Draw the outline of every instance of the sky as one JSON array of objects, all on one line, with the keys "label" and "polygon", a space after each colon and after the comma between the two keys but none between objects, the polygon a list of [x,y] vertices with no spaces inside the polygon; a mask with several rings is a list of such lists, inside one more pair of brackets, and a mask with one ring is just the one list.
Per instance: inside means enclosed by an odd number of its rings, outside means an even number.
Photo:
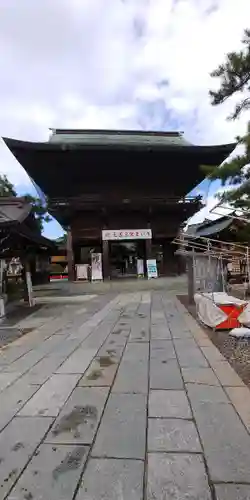
[{"label": "sky", "polygon": [[[236,136],[245,132],[247,116],[243,114],[236,122],[229,122],[225,119],[233,110],[236,97],[217,107],[212,107],[208,95],[209,89],[217,89],[220,83],[209,75],[223,61],[227,52],[240,49],[243,32],[250,17],[250,0],[15,0],[0,0],[0,135],[30,141],[42,141],[48,139],[50,127],[67,128],[94,128],[154,130],[177,130],[184,131],[185,138],[195,144],[217,144],[233,142]],[[15,185],[19,194],[35,191],[26,173],[0,140],[0,173],[5,173]],[[202,193],[210,208],[214,203],[214,194],[220,187],[218,183],[211,185],[206,181],[193,192]],[[62,234],[62,230],[55,220],[45,227],[45,236],[53,238]],[[208,208],[203,210],[196,221],[208,215]]]}]

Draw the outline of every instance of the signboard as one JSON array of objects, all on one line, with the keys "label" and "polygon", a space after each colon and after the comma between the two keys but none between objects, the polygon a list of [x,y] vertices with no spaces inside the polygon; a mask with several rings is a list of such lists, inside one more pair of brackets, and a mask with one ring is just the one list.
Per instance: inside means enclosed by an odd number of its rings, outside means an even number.
[{"label": "signboard", "polygon": [[156,259],[150,259],[148,260],[147,261],[147,271],[148,279],[153,278],[157,278],[158,276],[157,268]]},{"label": "signboard", "polygon": [[91,256],[91,281],[100,280],[104,279],[103,278],[102,271],[102,254],[100,253],[92,253]]},{"label": "signboard", "polygon": [[77,279],[80,280],[88,280],[88,264],[78,264],[76,265]]},{"label": "signboard", "polygon": [[152,233],[151,229],[147,229],[127,230],[129,229],[123,230],[125,229],[119,230],[113,230],[109,229],[111,230],[103,230],[102,233],[102,239],[105,240],[126,240],[147,239],[151,239],[152,237]]},{"label": "signboard", "polygon": [[143,259],[137,259],[137,276],[140,277],[144,277],[144,264]]}]

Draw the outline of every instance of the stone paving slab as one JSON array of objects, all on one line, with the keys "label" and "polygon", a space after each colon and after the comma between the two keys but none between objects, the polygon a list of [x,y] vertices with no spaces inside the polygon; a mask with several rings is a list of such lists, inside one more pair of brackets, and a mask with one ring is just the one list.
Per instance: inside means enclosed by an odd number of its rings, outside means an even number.
[{"label": "stone paving slab", "polygon": [[22,418],[16,417],[0,435],[0,499],[2,500],[16,480],[44,436],[48,430],[52,422],[52,418]]},{"label": "stone paving slab", "polygon": [[92,456],[99,457],[126,458],[143,459],[145,455],[146,437],[146,397],[141,394],[111,394],[108,401],[97,435],[96,441],[92,452]]},{"label": "stone paving slab", "polygon": [[149,351],[149,347],[147,343],[134,343],[127,346],[124,352],[122,360],[117,373],[115,383],[113,388],[113,392],[130,393],[138,393],[147,394],[148,390],[148,369]]},{"label": "stone paving slab", "polygon": [[176,360],[172,359],[169,360],[164,358],[160,362],[156,359],[151,359],[150,364],[150,389],[183,389],[183,382],[179,366]]},{"label": "stone paving slab", "polygon": [[1,392],[10,385],[17,379],[20,377],[20,373],[16,372],[9,373],[5,373],[1,372],[0,375],[0,392]]},{"label": "stone paving slab", "polygon": [[212,367],[215,364],[213,363],[220,361],[225,362],[226,360],[225,358],[215,346],[214,346],[211,342],[209,346],[203,346],[202,345],[201,350],[206,358]]},{"label": "stone paving slab", "polygon": [[65,359],[65,355],[55,354],[45,357],[31,368],[28,372],[25,373],[24,378],[29,385],[41,385],[49,379],[52,375],[59,367]]},{"label": "stone paving slab", "polygon": [[205,469],[204,463],[201,455],[180,453],[176,454],[166,453],[150,453],[148,457],[147,497],[147,500],[166,500],[170,499],[201,500],[212,500]]},{"label": "stone paving slab", "polygon": [[221,387],[213,386],[202,386],[198,384],[187,384],[186,387],[188,394],[190,400],[193,408],[196,408],[198,404],[208,403],[212,403],[216,404],[221,403],[230,404],[230,401],[226,394]]},{"label": "stone paving slab", "polygon": [[222,485],[215,485],[216,499],[217,500],[250,500],[250,484],[248,485],[223,484],[225,485],[220,484]]},{"label": "stone paving slab", "polygon": [[[65,360],[70,354],[72,354],[77,347],[79,347],[81,340],[77,339],[73,340],[69,340],[67,336],[65,340],[64,338],[57,346],[56,349],[51,352],[47,354],[47,357],[60,356],[58,355],[65,356]],[[59,336],[57,332],[56,334],[54,335]]]},{"label": "stone paving slab", "polygon": [[197,349],[197,344],[193,338],[189,338],[185,339],[181,338],[174,338],[173,340],[177,353],[181,353],[187,351],[191,349]]},{"label": "stone paving slab", "polygon": [[244,387],[245,385],[242,380],[228,363],[228,362],[223,361],[221,362],[217,362],[213,363],[213,369],[216,375],[220,382],[223,386],[242,386]]},{"label": "stone paving slab", "polygon": [[164,390],[151,390],[149,394],[149,417],[160,417],[179,418],[188,419],[192,418],[191,410],[189,404],[185,391]]},{"label": "stone paving slab", "polygon": [[77,387],[73,392],[55,422],[46,440],[49,443],[73,444],[91,444],[94,438],[103,410],[108,394],[108,389],[99,387],[91,388],[85,388]]},{"label": "stone paving slab", "polygon": [[219,381],[211,368],[189,367],[187,368],[182,368],[181,370],[183,378],[185,383],[190,383],[207,385],[218,386],[220,385]]},{"label": "stone paving slab", "polygon": [[164,340],[171,339],[171,336],[170,331],[166,323],[162,325],[163,324],[158,325],[156,324],[151,326],[151,339],[154,340]]},{"label": "stone paving slab", "polygon": [[0,400],[0,431],[5,427],[24,405],[37,391],[40,387],[34,385],[32,386],[27,384],[27,381],[22,378],[14,382],[14,384],[7,388],[1,393]]},{"label": "stone paving slab", "polygon": [[112,362],[113,363],[118,364],[120,361],[122,357],[124,349],[124,347],[126,344],[126,339],[123,345],[117,344],[116,344],[115,340],[111,345],[110,342],[111,336],[109,336],[105,342],[100,349],[99,349],[97,354],[96,359],[100,361],[100,366],[104,366],[108,363],[108,359],[107,359],[107,363],[105,363],[106,358],[109,358]]},{"label": "stone paving slab", "polygon": [[96,353],[96,349],[92,349],[78,348],[74,353],[70,355],[62,365],[58,368],[57,373],[60,374],[84,374],[90,364]]},{"label": "stone paving slab", "polygon": [[192,332],[188,329],[186,328],[185,330],[183,327],[171,328],[171,324],[170,326],[171,330],[171,335],[173,339],[187,340],[188,339],[193,338],[193,336]]},{"label": "stone paving slab", "polygon": [[67,375],[55,374],[42,386],[26,404],[19,413],[20,416],[57,416],[62,407],[75,387],[79,379],[79,375]]},{"label": "stone paving slab", "polygon": [[250,431],[250,393],[249,389],[245,386],[246,387],[226,387],[225,389],[228,396],[242,420],[248,431]]},{"label": "stone paving slab", "polygon": [[158,419],[149,418],[148,427],[148,452],[154,452],[158,451],[165,452],[173,452],[177,451],[188,452],[202,452],[198,434],[194,423],[190,421],[181,419],[166,419],[162,418]]},{"label": "stone paving slab", "polygon": [[40,446],[28,467],[25,471],[17,485],[8,496],[8,500],[34,500],[39,498],[39,500],[71,500],[80,477],[82,470],[87,458],[88,448],[83,446],[65,445],[52,445],[46,444]]},{"label": "stone paving slab", "polygon": [[[207,367],[209,366],[207,361],[200,350],[199,347],[190,347],[183,345],[180,346],[175,344],[176,350],[179,363],[182,368],[187,367]],[[181,341],[182,345],[184,341]]]},{"label": "stone paving slab", "polygon": [[5,371],[8,372],[20,372],[18,373],[23,374],[26,372],[44,357],[47,354],[38,350],[31,350],[6,367]]},{"label": "stone paving slab", "polygon": [[110,459],[95,459],[91,458],[88,464],[82,480],[76,500],[143,500],[143,482],[144,466],[143,461],[135,460],[126,460],[122,459],[118,460]]},{"label": "stone paving slab", "polygon": [[202,442],[211,478],[215,482],[249,482],[250,488],[250,480],[249,476],[250,464],[250,436],[240,420],[233,407],[229,404],[196,402],[193,406],[194,415]]},{"label": "stone paving slab", "polygon": [[114,380],[118,367],[118,366],[115,362],[111,362],[109,357],[107,362],[105,363],[110,365],[108,366],[104,366],[95,358],[82,378],[78,381],[78,386],[95,387],[93,386],[102,387],[110,387]]},{"label": "stone paving slab", "polygon": [[[17,468],[14,454],[9,468],[6,457],[8,479],[4,482],[7,491],[12,488],[8,499],[55,498],[98,500],[116,499],[149,500],[175,498],[211,500],[211,493],[208,484],[212,485],[212,500],[238,499],[246,500],[246,488],[250,487],[250,433],[250,393],[207,336],[176,298],[169,292],[158,290],[151,292],[122,293],[118,295],[101,295],[84,304],[84,312],[81,304],[56,305],[33,318],[40,326],[0,352],[0,445],[3,438],[7,456],[20,452],[25,443],[23,456],[19,455]],[[36,422],[44,422],[44,431],[38,430],[34,439]],[[23,421],[27,424],[26,434],[15,424]],[[148,479],[147,493],[143,491],[143,482]],[[26,439],[31,450],[27,455]],[[145,461],[148,452],[148,467]],[[53,313],[53,319],[47,319]]]},{"label": "stone paving slab", "polygon": [[109,340],[110,346],[113,341],[113,345],[119,346],[123,346],[127,343],[129,336],[130,330],[122,329],[116,327],[112,332],[110,336],[109,335]]},{"label": "stone paving slab", "polygon": [[173,342],[170,340],[151,340],[150,347],[150,356],[151,360],[155,359],[160,362],[164,359],[168,360],[169,359],[176,359],[176,354],[174,348]]},{"label": "stone paving slab", "polygon": [[138,319],[139,320],[133,320],[129,337],[129,342],[148,342],[149,340],[149,319],[146,320],[146,321]]}]

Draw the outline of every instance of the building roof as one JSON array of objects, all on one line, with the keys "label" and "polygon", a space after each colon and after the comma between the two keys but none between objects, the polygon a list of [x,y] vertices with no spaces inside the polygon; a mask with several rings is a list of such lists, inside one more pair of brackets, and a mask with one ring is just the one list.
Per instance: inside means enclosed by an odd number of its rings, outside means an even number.
[{"label": "building roof", "polygon": [[27,218],[31,211],[32,206],[23,199],[25,198],[11,197],[0,197],[0,226],[21,223]]},{"label": "building roof", "polygon": [[55,246],[52,241],[41,235],[34,227],[32,213],[32,206],[25,198],[11,197],[0,197],[0,236],[1,244],[0,253],[11,254],[18,253],[20,245],[24,247],[27,245],[31,245],[40,248],[51,249]]},{"label": "building roof", "polygon": [[73,129],[51,129],[52,133],[48,141],[53,144],[86,144],[96,146],[100,145],[123,146],[147,146],[162,147],[171,145],[178,146],[190,146],[191,144],[184,137],[182,132],[175,131],[169,132],[138,131],[122,130],[95,130]]},{"label": "building roof", "polygon": [[191,236],[196,238],[203,237],[208,237],[213,235],[218,234],[225,229],[226,229],[233,223],[233,219],[225,216],[219,219],[213,221],[209,220],[211,221],[206,220],[202,222],[197,224],[189,225],[186,232],[186,235]]},{"label": "building roof", "polygon": [[7,146],[28,174],[49,198],[71,197],[81,195],[85,191],[92,194],[99,194],[100,186],[107,187],[120,185],[127,187],[129,192],[139,186],[147,189],[152,193],[152,186],[159,191],[159,185],[164,195],[177,196],[184,196],[203,180],[204,176],[200,165],[220,165],[234,149],[236,144],[230,144],[215,146],[199,146],[191,145],[184,139],[183,134],[176,132],[153,132],[90,130],[67,130],[55,129],[48,142],[28,142],[7,138],[3,138]]}]

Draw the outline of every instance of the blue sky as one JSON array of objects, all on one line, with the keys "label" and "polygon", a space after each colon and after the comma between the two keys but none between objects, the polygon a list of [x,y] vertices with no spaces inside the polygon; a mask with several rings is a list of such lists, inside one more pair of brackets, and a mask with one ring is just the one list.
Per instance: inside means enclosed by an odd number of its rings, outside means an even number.
[{"label": "blue sky", "polygon": [[[195,144],[216,144],[232,142],[236,136],[244,132],[246,124],[246,115],[232,123],[225,120],[234,107],[235,98],[216,108],[211,107],[208,95],[209,89],[217,87],[218,83],[210,77],[210,72],[223,61],[226,53],[240,48],[243,31],[250,16],[250,0],[158,0],[13,0],[0,0],[0,135],[26,140],[42,141],[48,139],[49,127],[68,128],[111,128],[149,130],[181,130],[189,141]],[[0,146],[0,173],[6,173],[20,194],[35,191],[27,175],[1,141]],[[214,192],[220,187],[215,183],[208,191],[206,182],[195,191],[204,193],[209,208],[215,203]],[[45,227],[45,236],[56,237],[62,233],[60,226],[54,221]],[[208,208],[198,215],[199,219],[208,215]]]}]

